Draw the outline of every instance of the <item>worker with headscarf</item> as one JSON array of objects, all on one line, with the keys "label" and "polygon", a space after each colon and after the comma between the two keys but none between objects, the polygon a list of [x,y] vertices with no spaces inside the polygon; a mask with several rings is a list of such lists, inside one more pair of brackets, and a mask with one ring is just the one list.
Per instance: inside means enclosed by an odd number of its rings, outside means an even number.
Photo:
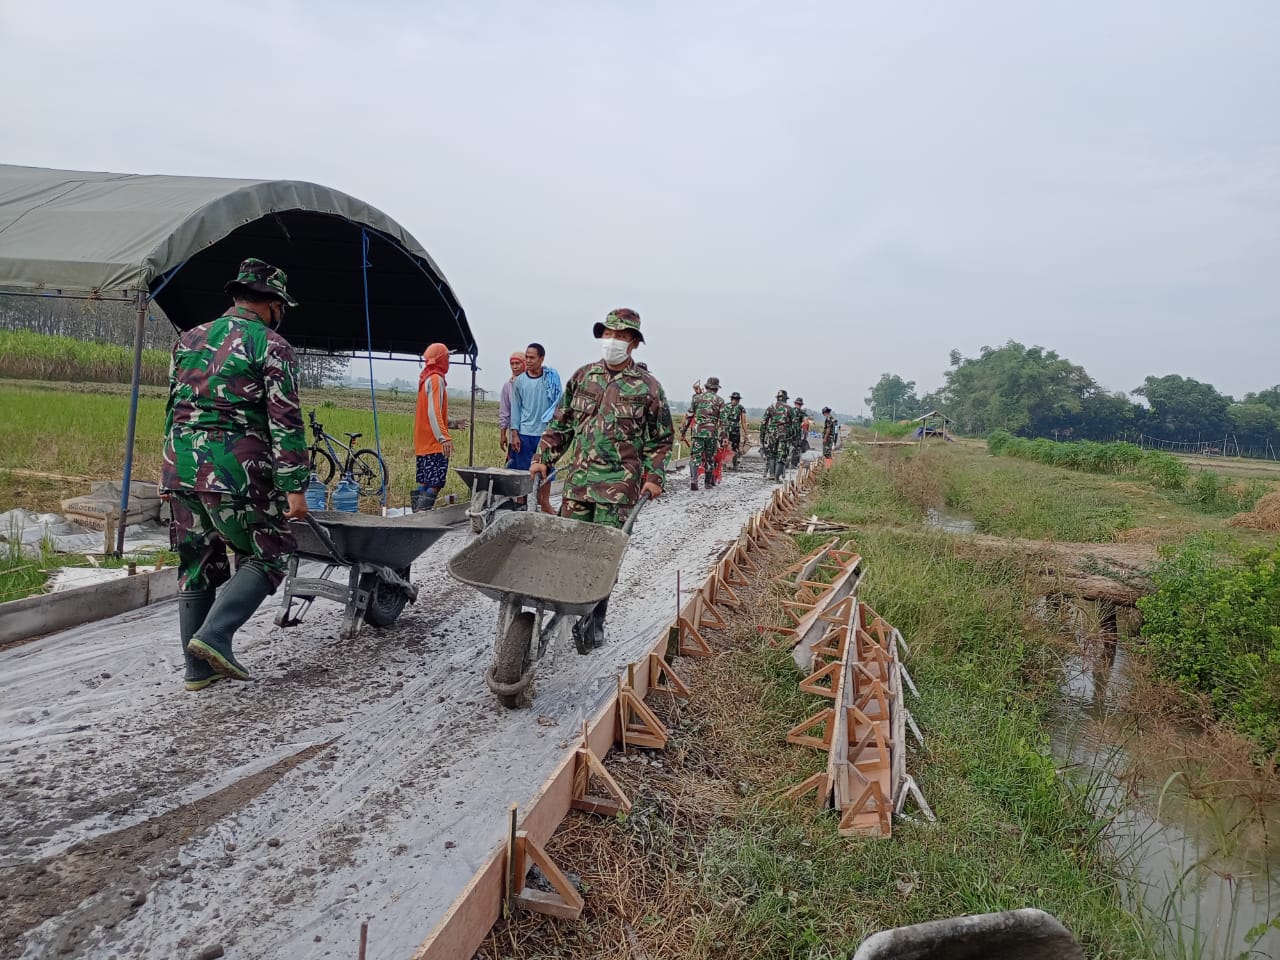
[{"label": "worker with headscarf", "polygon": [[432,343],[423,353],[424,367],[420,374],[415,416],[414,437],[417,488],[413,498],[412,509],[416,512],[432,509],[447,478],[449,459],[453,451],[453,442],[448,430],[448,405],[446,377],[449,366],[449,351],[444,343]]}]

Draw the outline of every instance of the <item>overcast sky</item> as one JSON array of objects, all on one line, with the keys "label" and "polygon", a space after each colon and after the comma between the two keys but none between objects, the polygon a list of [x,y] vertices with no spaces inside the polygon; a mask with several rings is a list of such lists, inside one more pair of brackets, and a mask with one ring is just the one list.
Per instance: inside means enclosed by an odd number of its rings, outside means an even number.
[{"label": "overcast sky", "polygon": [[757,406],[780,388],[852,414],[884,370],[937,387],[953,346],[967,355],[1010,339],[1057,349],[1113,389],[1133,389],[1148,374],[1183,373],[1238,396],[1280,380],[1280,2],[1107,0],[903,3],[519,2],[76,3],[47,0],[0,5],[0,160],[72,169],[315,180],[372,202],[411,230],[447,273],[480,342],[483,384],[497,384],[509,350],[540,339],[563,374],[598,354],[589,328],[613,306],[639,310],[649,342],[639,353],[677,399],[695,378],[715,374]]}]

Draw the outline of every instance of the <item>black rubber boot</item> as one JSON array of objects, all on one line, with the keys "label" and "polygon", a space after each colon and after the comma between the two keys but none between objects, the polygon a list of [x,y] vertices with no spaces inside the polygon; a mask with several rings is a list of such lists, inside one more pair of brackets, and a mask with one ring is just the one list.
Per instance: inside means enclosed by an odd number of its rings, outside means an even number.
[{"label": "black rubber boot", "polygon": [[234,633],[254,614],[263,601],[272,591],[265,572],[257,563],[251,561],[243,565],[218,594],[203,624],[189,642],[188,650],[191,655],[205,661],[221,675],[237,680],[250,680],[250,674],[235,658],[232,647]]},{"label": "black rubber boot", "polygon": [[177,595],[180,637],[185,663],[184,688],[189,691],[198,691],[222,678],[206,661],[188,655],[189,640],[201,627],[214,602],[215,590],[211,587],[203,591],[182,590]]},{"label": "black rubber boot", "polygon": [[713,488],[716,484],[714,467],[712,469],[706,472],[706,488],[709,489]]},{"label": "black rubber boot", "polygon": [[766,458],[765,465],[765,478],[771,480],[775,477],[776,467],[775,460],[771,458]]},{"label": "black rubber boot", "polygon": [[427,511],[433,509],[438,496],[438,492],[430,489],[419,489],[414,493],[412,505],[412,511],[415,512]]}]

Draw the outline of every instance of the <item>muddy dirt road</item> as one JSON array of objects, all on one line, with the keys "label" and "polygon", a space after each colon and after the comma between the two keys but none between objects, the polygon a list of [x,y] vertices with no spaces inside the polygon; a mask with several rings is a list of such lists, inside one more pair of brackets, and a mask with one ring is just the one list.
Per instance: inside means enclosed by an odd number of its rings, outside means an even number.
[{"label": "muddy dirt road", "polygon": [[671,495],[652,505],[639,521],[610,612],[609,645],[585,658],[562,646],[541,672],[532,709],[509,713],[498,706],[482,679],[490,657],[497,604],[448,578],[443,563],[471,534],[453,530],[414,565],[421,598],[393,627],[338,642],[338,605],[318,601],[306,625],[286,630],[274,627],[275,598],[244,628],[237,647],[257,681],[219,684],[202,694],[183,693],[175,607],[167,603],[0,653],[0,957],[165,957],[294,958],[355,957],[360,921],[370,920],[369,958],[409,957],[504,834],[507,805],[528,801],[579,731],[583,716],[606,697],[620,668],[640,654],[676,608],[675,573],[696,584],[772,488],[753,469],[710,491],[691,493],[674,474]]}]

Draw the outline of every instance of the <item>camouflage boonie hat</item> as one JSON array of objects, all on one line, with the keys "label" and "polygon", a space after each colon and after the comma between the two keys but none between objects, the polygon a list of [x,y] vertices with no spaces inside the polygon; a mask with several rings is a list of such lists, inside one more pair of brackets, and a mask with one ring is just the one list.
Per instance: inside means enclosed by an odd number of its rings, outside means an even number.
[{"label": "camouflage boonie hat", "polygon": [[276,296],[292,307],[300,305],[286,292],[287,277],[284,271],[256,258],[247,258],[241,262],[237,277],[225,285],[225,292],[234,295],[239,288]]},{"label": "camouflage boonie hat", "polygon": [[730,399],[735,400],[741,399],[741,394],[737,391],[733,391],[730,396]]},{"label": "camouflage boonie hat", "polygon": [[798,406],[803,406],[804,401],[801,397],[797,397],[794,402]]},{"label": "camouflage boonie hat", "polygon": [[828,406],[824,406],[821,411],[823,414],[832,412],[832,408]]},{"label": "camouflage boonie hat", "polygon": [[788,392],[784,389],[782,389],[777,392],[776,397],[777,400],[782,400],[784,401],[788,399]]},{"label": "camouflage boonie hat", "polygon": [[605,329],[618,330],[630,330],[635,332],[640,343],[646,342],[640,328],[640,316],[632,309],[620,308],[610,312],[604,321],[595,323],[593,329],[593,336],[597,339],[601,338]]},{"label": "camouflage boonie hat", "polygon": [[708,377],[704,384],[705,390],[718,391],[720,388],[720,382],[718,377],[711,376],[713,377]]}]

